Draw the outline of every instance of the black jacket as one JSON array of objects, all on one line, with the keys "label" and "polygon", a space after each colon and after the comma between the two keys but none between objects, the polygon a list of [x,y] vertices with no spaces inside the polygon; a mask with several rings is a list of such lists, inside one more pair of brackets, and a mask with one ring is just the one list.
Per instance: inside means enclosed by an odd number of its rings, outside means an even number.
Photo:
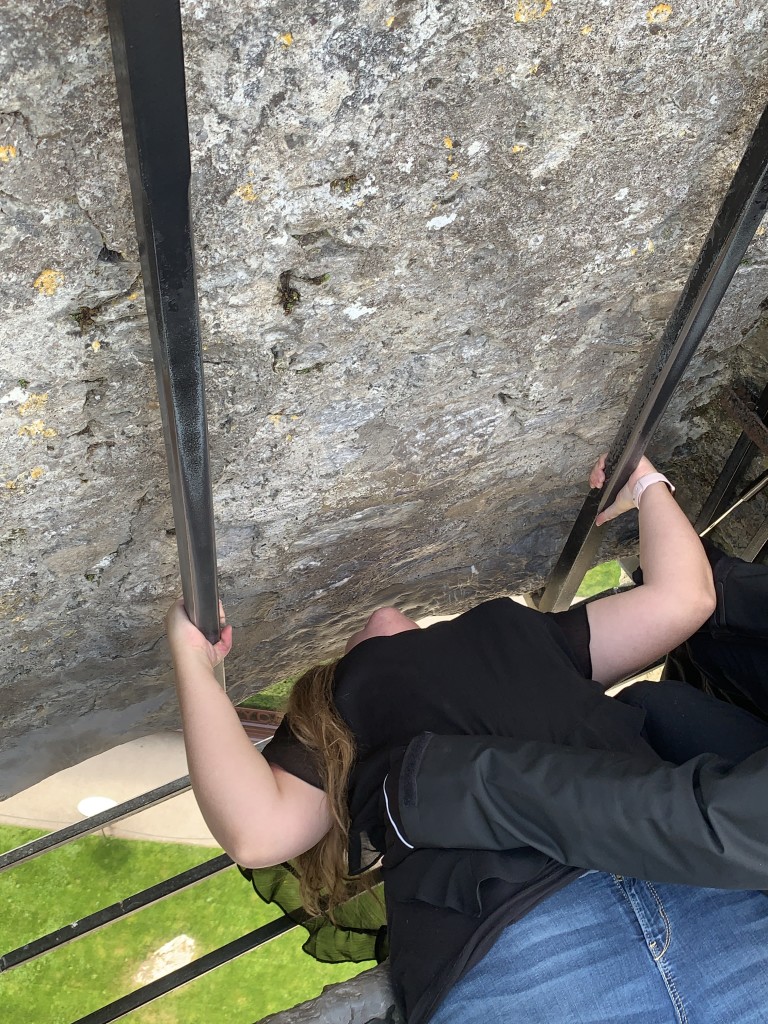
[{"label": "black jacket", "polygon": [[[681,763],[650,764],[631,755],[488,737],[422,735],[411,742],[391,779],[396,784],[402,828],[407,841],[417,847],[443,847],[500,850],[531,846],[566,864],[666,882],[725,888],[768,889],[768,728],[755,717],[728,747],[728,757],[703,752]],[[709,623],[689,643],[686,655],[700,666],[711,681],[710,693],[733,700],[732,691],[745,692],[757,713],[768,711],[768,569],[711,553],[719,604]],[[717,664],[703,663],[703,658],[717,658],[725,651],[727,681],[719,678]],[[655,684],[658,714],[670,684]],[[725,716],[725,706],[706,697],[714,711]]]},{"label": "black jacket", "polygon": [[400,774],[399,807],[405,838],[414,845],[497,850],[531,846],[565,864],[659,881],[722,888],[768,889],[768,749],[755,754],[738,765],[707,753],[678,766],[667,763],[652,767],[637,764],[631,755],[481,737],[446,737],[425,735],[409,744]]}]

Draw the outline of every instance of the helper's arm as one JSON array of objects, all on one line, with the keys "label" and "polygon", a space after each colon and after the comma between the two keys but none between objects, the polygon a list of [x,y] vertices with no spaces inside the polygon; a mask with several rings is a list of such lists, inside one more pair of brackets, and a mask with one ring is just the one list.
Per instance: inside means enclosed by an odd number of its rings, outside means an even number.
[{"label": "helper's arm", "polygon": [[205,820],[215,838],[232,858],[244,867],[266,867],[299,855],[317,843],[331,826],[326,796],[321,790],[276,767],[272,767],[248,739],[230,701],[216,679],[213,670],[231,649],[232,627],[224,627],[221,640],[214,648],[191,623],[180,600],[168,612],[167,622],[192,788]]},{"label": "helper's arm", "polygon": [[400,832],[412,846],[506,850],[529,845],[563,863],[659,881],[722,888],[768,889],[768,750],[759,751],[737,765],[706,753],[678,766],[667,763],[654,764],[639,756],[485,737],[423,735],[412,741],[401,764],[395,763],[387,784],[390,808],[398,799]]}]

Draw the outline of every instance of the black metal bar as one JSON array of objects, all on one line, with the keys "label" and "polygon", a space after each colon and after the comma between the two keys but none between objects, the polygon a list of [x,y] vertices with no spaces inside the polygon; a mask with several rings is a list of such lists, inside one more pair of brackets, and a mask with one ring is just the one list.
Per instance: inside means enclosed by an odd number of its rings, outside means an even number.
[{"label": "black metal bar", "polygon": [[750,500],[763,490],[768,484],[768,472],[766,472],[751,486],[747,490],[743,495],[705,529],[699,536],[705,536],[714,529],[725,519],[729,516],[740,506]]},{"label": "black metal bar", "polygon": [[188,888],[232,866],[233,862],[228,855],[222,854],[111,905],[0,956],[0,973],[29,962],[49,952],[128,916],[175,893]]},{"label": "black metal bar", "polygon": [[[695,530],[700,533],[722,514],[733,491],[736,481],[754,454],[754,446],[746,434],[742,433],[738,439],[698,517],[694,525]],[[764,389],[755,406],[755,412],[765,423],[768,416],[768,384]]]},{"label": "black metal bar", "polygon": [[763,550],[768,544],[768,520],[767,520],[757,532],[744,551],[741,556],[746,561],[753,562],[762,554]]},{"label": "black metal bar", "polygon": [[598,550],[601,536],[594,526],[595,515],[612,502],[635,468],[669,403],[675,389],[708,326],[768,207],[768,106],[762,115],[697,260],[610,449],[607,462],[608,480],[602,492],[593,490],[587,497],[549,579],[539,605],[542,611],[567,609]]},{"label": "black metal bar", "polygon": [[194,265],[189,189],[191,171],[179,0],[106,0],[129,177],[131,187],[168,464],[184,600],[189,617],[213,643],[220,637],[214,525],[208,449],[202,354]]},{"label": "black metal bar", "polygon": [[0,872],[81,838],[118,821],[122,820],[150,807],[155,806],[192,788],[188,775],[117,805],[113,808],[88,817],[81,822],[68,826],[15,848],[0,855]]},{"label": "black metal bar", "polygon": [[[73,1022],[73,1024],[109,1024],[138,1008],[234,959],[296,927],[296,922],[287,917],[282,917],[251,932],[125,996]],[[221,1018],[226,1020],[226,1014]]]},{"label": "black metal bar", "polygon": [[721,394],[721,403],[723,407],[742,429],[743,432],[762,454],[768,455],[768,428],[748,397],[735,388],[728,388]]}]

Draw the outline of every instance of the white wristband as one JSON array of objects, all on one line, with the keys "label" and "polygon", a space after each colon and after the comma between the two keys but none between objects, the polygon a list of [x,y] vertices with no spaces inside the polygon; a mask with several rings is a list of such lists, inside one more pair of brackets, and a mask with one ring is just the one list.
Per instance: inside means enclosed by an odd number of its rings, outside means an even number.
[{"label": "white wristband", "polygon": [[662,473],[654,472],[643,476],[637,480],[633,488],[632,497],[635,507],[639,509],[640,498],[647,487],[658,482],[664,482],[669,488],[671,493],[674,493],[675,488],[667,478]]}]

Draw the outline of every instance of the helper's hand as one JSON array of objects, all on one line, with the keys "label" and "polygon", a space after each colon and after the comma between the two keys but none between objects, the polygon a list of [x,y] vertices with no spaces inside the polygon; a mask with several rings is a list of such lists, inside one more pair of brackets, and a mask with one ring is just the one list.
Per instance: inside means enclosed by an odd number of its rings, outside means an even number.
[{"label": "helper's hand", "polygon": [[213,670],[226,656],[232,648],[232,627],[224,625],[225,617],[223,605],[219,602],[220,620],[222,626],[221,637],[216,645],[212,645],[190,620],[184,606],[183,599],[179,598],[171,607],[166,616],[166,625],[169,643],[174,662],[177,666],[190,658],[204,660]]},{"label": "helper's hand", "polygon": [[[650,473],[656,472],[654,467],[647,458],[643,456],[628,481],[620,491],[612,505],[603,510],[596,518],[595,523],[598,527],[635,507],[632,497],[633,488],[638,479]],[[589,479],[590,486],[601,490],[606,480],[605,468],[606,454],[600,456],[591,473]]]}]

